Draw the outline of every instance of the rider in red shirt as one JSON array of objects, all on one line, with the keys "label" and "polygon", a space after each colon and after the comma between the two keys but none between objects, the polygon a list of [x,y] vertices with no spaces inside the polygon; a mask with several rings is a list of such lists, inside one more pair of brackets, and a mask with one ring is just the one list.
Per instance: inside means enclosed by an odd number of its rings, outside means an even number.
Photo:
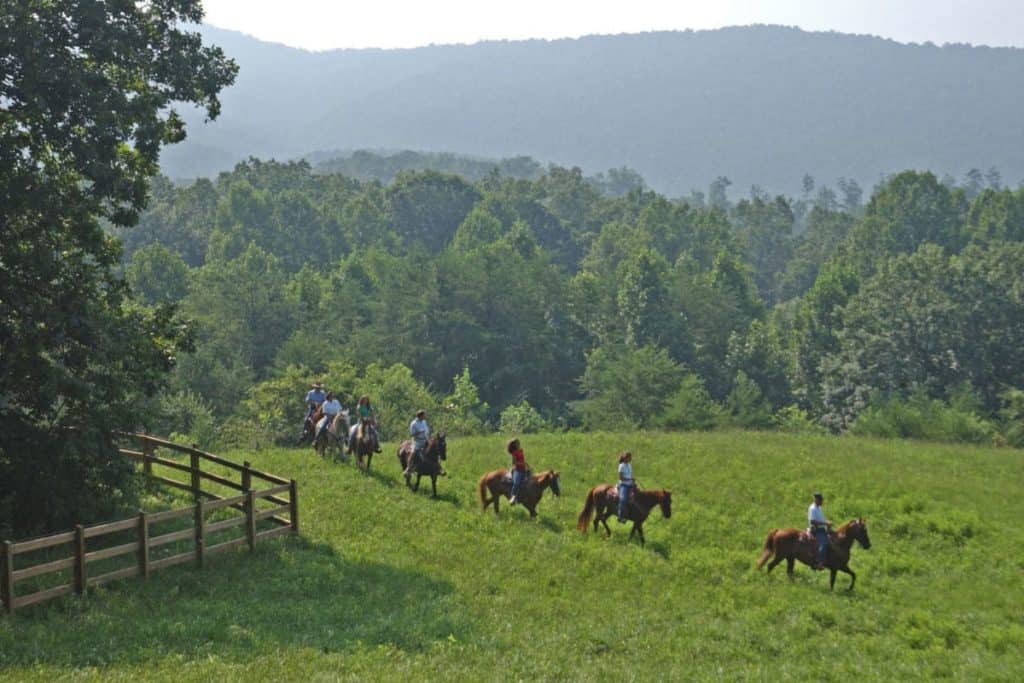
[{"label": "rider in red shirt", "polygon": [[513,461],[512,476],[512,487],[510,499],[510,504],[515,506],[522,483],[525,479],[527,471],[527,466],[523,450],[518,439],[511,439],[507,445],[507,450],[511,456]]}]

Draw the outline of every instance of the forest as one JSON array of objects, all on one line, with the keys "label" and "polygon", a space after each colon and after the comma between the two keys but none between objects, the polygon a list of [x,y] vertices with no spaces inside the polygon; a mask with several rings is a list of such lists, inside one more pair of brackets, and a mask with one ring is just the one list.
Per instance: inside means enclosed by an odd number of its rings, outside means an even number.
[{"label": "forest", "polygon": [[[703,430],[726,427],[875,435],[1020,445],[1024,439],[1024,190],[1004,187],[997,170],[971,171],[961,182],[911,170],[886,178],[867,196],[853,180],[831,188],[806,175],[798,197],[769,196],[755,185],[743,199],[730,199],[728,178],[716,178],[705,192],[674,200],[647,189],[634,171],[588,178],[580,170],[518,161],[534,178],[507,176],[497,166],[477,180],[428,169],[392,171],[393,181],[358,180],[321,164],[251,160],[216,178],[179,186],[159,177],[138,226],[122,233],[124,274],[140,305],[174,308],[188,323],[195,351],[177,356],[169,387],[148,402],[145,427],[160,433],[176,432],[202,445],[289,444],[295,439],[309,382],[323,381],[349,405],[364,392],[378,405],[386,438],[400,438],[416,408],[426,408],[434,425],[454,433],[513,432],[566,428]],[[384,157],[364,153],[343,162],[368,178]]]}]

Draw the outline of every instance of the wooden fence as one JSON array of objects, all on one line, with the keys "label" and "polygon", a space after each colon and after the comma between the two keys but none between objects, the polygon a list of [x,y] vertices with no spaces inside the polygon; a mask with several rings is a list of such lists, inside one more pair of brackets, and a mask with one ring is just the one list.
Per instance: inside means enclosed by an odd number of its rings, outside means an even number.
[{"label": "wooden fence", "polygon": [[[77,526],[71,531],[19,542],[5,541],[0,548],[0,595],[5,612],[73,593],[83,594],[86,588],[129,577],[145,577],[157,570],[191,561],[202,568],[206,556],[246,545],[253,550],[259,540],[299,531],[297,482],[253,469],[247,461],[241,465],[194,447],[188,447],[144,434],[118,434],[119,437],[138,441],[141,449],[120,448],[122,455],[142,464],[143,470],[152,481],[192,492],[194,504],[188,507],[151,513],[141,512],[132,518],[88,526]],[[125,566],[94,575],[89,565],[127,556],[132,560]],[[191,522],[186,528],[159,534],[154,534],[154,526],[187,519]],[[245,530],[242,535],[212,544],[206,542],[215,534],[237,528]],[[229,498],[202,489],[206,481],[240,493]],[[156,456],[158,447],[188,455],[188,463]],[[55,575],[63,582],[55,586],[31,589],[45,575]],[[153,472],[161,468],[188,473],[188,482]],[[202,469],[205,463],[212,463],[232,474],[226,476]],[[165,555],[166,545],[190,545],[186,551]],[[215,521],[207,520],[211,514],[222,510],[217,516],[223,516],[233,510],[243,513]],[[26,559],[25,554],[45,554],[43,561]],[[29,591],[17,591],[18,583],[30,582]],[[63,546],[62,557],[53,558]]]}]

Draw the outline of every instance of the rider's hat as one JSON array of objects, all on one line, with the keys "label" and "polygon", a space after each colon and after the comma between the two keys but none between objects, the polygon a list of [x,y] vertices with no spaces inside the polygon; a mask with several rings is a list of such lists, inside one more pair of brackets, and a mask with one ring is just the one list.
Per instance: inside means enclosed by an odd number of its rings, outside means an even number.
[{"label": "rider's hat", "polygon": [[318,382],[315,382],[311,384],[311,388],[314,389],[322,389],[323,387],[322,383]]},{"label": "rider's hat", "polygon": [[815,499],[823,499],[823,497],[822,493],[818,492],[816,492],[812,494]]},{"label": "rider's hat", "polygon": [[426,411],[422,409],[420,409],[415,413],[416,417],[424,416],[426,415]]}]

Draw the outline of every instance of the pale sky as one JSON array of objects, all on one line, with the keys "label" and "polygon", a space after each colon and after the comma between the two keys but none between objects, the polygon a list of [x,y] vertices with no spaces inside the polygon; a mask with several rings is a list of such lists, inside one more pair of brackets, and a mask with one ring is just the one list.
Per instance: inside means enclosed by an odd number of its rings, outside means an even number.
[{"label": "pale sky", "polygon": [[871,34],[906,42],[961,43],[1024,47],[1024,0],[618,0],[273,0],[204,0],[207,24],[240,31],[260,39],[312,50],[375,47],[413,47],[431,44],[468,43],[492,39],[559,38],[595,34],[632,33],[653,30],[707,29],[756,23],[798,26],[806,30],[833,30],[846,33]]}]

